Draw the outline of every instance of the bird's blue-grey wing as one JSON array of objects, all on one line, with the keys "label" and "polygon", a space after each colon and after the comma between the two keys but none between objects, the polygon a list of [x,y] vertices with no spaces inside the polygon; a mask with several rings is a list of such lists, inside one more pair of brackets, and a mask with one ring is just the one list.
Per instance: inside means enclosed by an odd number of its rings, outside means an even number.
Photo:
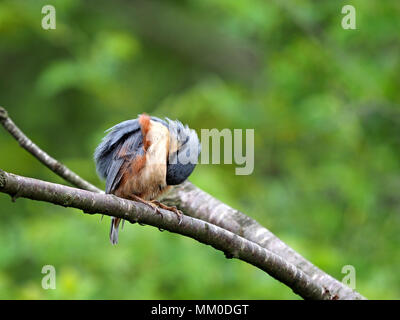
[{"label": "bird's blue-grey wing", "polygon": [[121,142],[120,147],[115,151],[113,160],[110,168],[109,173],[106,179],[106,193],[111,193],[116,190],[118,186],[122,176],[124,173],[124,164],[135,160],[138,156],[142,156],[144,154],[143,145],[143,138],[142,134],[140,130],[131,133],[124,142]]},{"label": "bird's blue-grey wing", "polygon": [[112,160],[113,160],[115,150],[117,149],[119,144],[123,141],[126,136],[132,133],[140,130],[140,125],[138,119],[133,119],[122,122],[107,130],[108,134],[104,137],[102,141],[98,146],[95,151],[94,156],[96,167],[97,172],[101,178],[106,179],[108,175]]},{"label": "bird's blue-grey wing", "polygon": [[110,166],[109,173],[106,179],[106,187],[105,191],[107,194],[112,193],[115,189],[115,185],[117,185],[120,181],[122,175],[120,172],[122,167],[125,160],[121,158],[112,161]]},{"label": "bird's blue-grey wing", "polygon": [[97,148],[94,155],[97,171],[100,177],[106,179],[106,193],[112,193],[117,187],[121,179],[123,173],[122,171],[125,162],[134,160],[136,156],[143,155],[143,138],[139,122],[136,118],[133,120],[128,120],[118,124],[107,131],[109,132]]}]

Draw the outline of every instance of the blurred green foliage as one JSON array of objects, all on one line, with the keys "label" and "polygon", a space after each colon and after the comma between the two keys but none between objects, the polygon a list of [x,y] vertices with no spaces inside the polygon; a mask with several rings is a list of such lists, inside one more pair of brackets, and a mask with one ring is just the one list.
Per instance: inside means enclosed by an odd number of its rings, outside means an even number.
[{"label": "blurred green foliage", "polygon": [[[351,0],[357,11],[357,30],[344,30],[341,25],[343,1],[188,0],[184,1],[89,1],[67,0],[51,1],[57,12],[57,30],[43,30],[41,8],[50,1],[34,0],[2,0],[0,4],[0,104],[6,107],[16,123],[40,146],[86,179],[101,187],[105,185],[96,176],[92,154],[107,128],[143,112],[162,117],[177,118],[195,128],[255,128],[255,170],[251,176],[235,176],[234,165],[198,165],[190,180],[216,197],[256,219],[322,269],[340,280],[343,265],[356,267],[357,290],[370,299],[400,299],[399,249],[400,191],[400,68],[399,59],[400,1]],[[191,240],[152,228],[127,224],[121,233],[119,246],[114,247],[108,242],[109,219],[86,215],[76,210],[20,199],[13,204],[8,196],[0,195],[0,298],[5,299],[272,299],[299,299],[289,289],[254,267],[236,260],[227,260],[222,253]],[[64,182],[24,151],[4,130],[0,135],[1,154],[0,167],[6,171],[60,183]],[[57,290],[41,289],[42,267],[49,264],[57,269]]]}]

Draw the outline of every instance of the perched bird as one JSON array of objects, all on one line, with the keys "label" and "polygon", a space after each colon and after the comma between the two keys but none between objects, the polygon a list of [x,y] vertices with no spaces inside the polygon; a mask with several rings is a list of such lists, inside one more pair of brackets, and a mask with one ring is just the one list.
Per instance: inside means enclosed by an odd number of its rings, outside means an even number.
[{"label": "perched bird", "polygon": [[[181,218],[181,212],[174,207],[168,207],[155,200],[172,185],[177,185],[185,181],[195,168],[200,150],[200,145],[198,137],[195,131],[185,126],[181,122],[168,119],[162,120],[156,117],[151,117],[146,114],[142,114],[135,119],[122,122],[107,130],[107,134],[97,148],[94,155],[97,172],[101,178],[106,179],[106,193],[115,195],[119,197],[144,203],[152,207],[155,211],[160,213],[158,207],[175,212]],[[118,231],[121,218],[112,217],[110,233],[110,242],[115,245],[118,241]]]}]

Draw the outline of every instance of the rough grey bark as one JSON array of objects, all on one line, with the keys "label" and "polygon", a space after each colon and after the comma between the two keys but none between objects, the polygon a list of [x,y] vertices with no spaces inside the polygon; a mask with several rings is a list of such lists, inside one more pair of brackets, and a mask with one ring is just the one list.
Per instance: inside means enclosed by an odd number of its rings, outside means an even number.
[{"label": "rough grey bark", "polygon": [[[172,189],[172,191],[164,197],[163,201],[169,204],[175,205],[186,214],[199,219],[203,220],[230,231],[237,235],[255,243],[264,248],[270,250],[295,266],[310,277],[310,279],[321,286],[326,294],[327,294],[333,299],[366,299],[362,295],[346,286],[315,266],[295,251],[256,221],[247,216],[243,213],[228,206],[195,186],[189,182],[185,183]],[[21,146],[36,157],[48,167],[67,181],[80,188],[96,192],[103,192],[83,179],[63,165],[49,156],[30,140],[24,134],[13,122],[9,117],[5,109],[0,107],[0,121],[7,131],[11,133],[15,139],[19,141]],[[55,170],[61,167],[61,170]]]},{"label": "rough grey bark", "polygon": [[291,248],[285,243],[264,227],[259,224],[256,220],[252,219],[241,212],[228,206],[187,181],[176,187],[163,197],[163,202],[170,205],[174,205],[187,214],[193,217],[209,222],[232,232],[263,247],[280,256],[288,262],[294,265],[306,274],[316,283],[323,287],[326,292],[336,299],[366,299],[358,293],[324,272]]},{"label": "rough grey bark", "polygon": [[156,227],[186,236],[213,247],[224,252],[227,257],[240,259],[261,269],[288,286],[296,293],[306,299],[332,299],[331,295],[318,284],[310,279],[307,275],[292,264],[287,262],[281,257],[268,250],[229,231],[204,221],[184,215],[180,223],[175,213],[167,210],[160,209],[162,216],[146,205],[116,197],[116,196],[92,192],[12,174],[0,170],[0,192],[7,193],[15,199],[21,197],[48,202],[66,207],[71,207],[83,210],[86,213],[93,214],[97,213],[119,217],[134,223],[138,222]]}]

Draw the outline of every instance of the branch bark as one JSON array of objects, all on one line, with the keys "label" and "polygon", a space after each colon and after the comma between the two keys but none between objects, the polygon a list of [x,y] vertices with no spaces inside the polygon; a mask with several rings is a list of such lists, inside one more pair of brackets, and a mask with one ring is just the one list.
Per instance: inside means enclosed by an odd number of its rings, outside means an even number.
[{"label": "branch bark", "polygon": [[174,205],[187,214],[191,216],[208,222],[217,225],[259,245],[264,248],[280,256],[288,262],[294,265],[300,270],[309,276],[312,281],[319,284],[332,298],[344,300],[365,299],[362,295],[343,284],[317,267],[291,248],[267,229],[259,224],[256,220],[252,219],[243,213],[221,202],[188,181],[178,186],[177,186],[163,198],[163,202],[170,205]]},{"label": "branch bark", "polygon": [[[294,266],[301,272],[308,276],[308,278],[321,288],[323,292],[319,299],[323,299],[327,298],[334,299],[364,299],[366,298],[332,277],[314,265],[291,248],[272,233],[257,222],[238,210],[234,209],[214,198],[189,182],[186,182],[181,185],[174,188],[162,200],[169,204],[175,205],[186,214],[220,227],[256,244],[262,248],[269,250]],[[95,192],[103,192],[83,179],[56,160],[52,158],[43,151],[28,138],[14,123],[9,117],[5,109],[0,107],[0,122],[5,128],[20,144],[24,148],[36,157],[48,167],[73,185],[83,189]]]},{"label": "branch bark", "polygon": [[224,252],[228,258],[236,258],[254,265],[290,287],[294,292],[307,299],[327,299],[331,297],[325,290],[292,264],[288,263],[281,257],[268,250],[229,231],[204,221],[184,215],[180,224],[174,212],[160,209],[162,216],[143,204],[127,200],[111,195],[97,193],[11,174],[0,170],[0,192],[9,194],[14,200],[19,197],[48,202],[58,205],[80,209],[89,214],[100,213],[125,219],[132,223],[139,223],[146,224],[186,236],[213,247]]}]

